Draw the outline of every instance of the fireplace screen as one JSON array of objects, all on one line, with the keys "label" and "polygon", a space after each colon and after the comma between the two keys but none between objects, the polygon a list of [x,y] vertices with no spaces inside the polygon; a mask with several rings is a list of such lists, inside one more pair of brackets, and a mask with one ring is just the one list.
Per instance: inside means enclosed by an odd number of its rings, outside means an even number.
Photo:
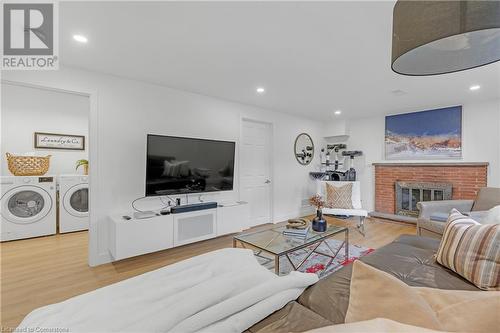
[{"label": "fireplace screen", "polygon": [[445,183],[408,182],[396,182],[396,214],[400,215],[417,217],[418,215],[417,203],[422,201],[448,200],[452,198],[452,185]]}]

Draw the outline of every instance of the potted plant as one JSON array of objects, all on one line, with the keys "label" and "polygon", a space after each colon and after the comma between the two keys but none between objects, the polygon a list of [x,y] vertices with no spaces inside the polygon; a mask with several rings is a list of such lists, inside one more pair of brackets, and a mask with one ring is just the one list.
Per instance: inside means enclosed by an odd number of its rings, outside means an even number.
[{"label": "potted plant", "polygon": [[312,228],[313,230],[318,232],[322,232],[326,231],[327,227],[327,225],[326,221],[323,217],[322,213],[322,209],[325,205],[325,202],[319,194],[315,195],[309,199],[310,204],[316,207],[317,211],[316,216],[313,220],[312,224]]},{"label": "potted plant", "polygon": [[76,169],[77,171],[80,166],[83,166],[84,170],[84,174],[87,175],[88,175],[88,166],[89,168],[88,160],[84,159],[81,159],[76,162]]}]

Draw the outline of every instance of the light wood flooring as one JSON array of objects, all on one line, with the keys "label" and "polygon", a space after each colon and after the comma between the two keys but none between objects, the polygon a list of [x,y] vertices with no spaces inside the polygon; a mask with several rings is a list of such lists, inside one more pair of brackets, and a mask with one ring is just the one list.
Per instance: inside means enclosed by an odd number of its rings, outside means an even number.
[{"label": "light wood flooring", "polygon": [[[87,261],[88,232],[77,232],[72,234],[57,235],[25,240],[14,241],[0,244],[1,255],[0,266],[1,306],[1,331],[17,326],[26,315],[34,309],[45,305],[62,301],[69,298],[176,262],[209,251],[232,246],[232,235],[225,236],[180,247],[124,260],[95,267],[88,267]],[[396,223],[369,217],[366,221],[366,237],[362,237],[353,227],[350,231],[350,243],[373,248],[378,248],[390,242],[402,234],[416,234],[415,226],[401,223]],[[328,218],[329,223],[353,226],[355,222]],[[264,225],[256,228],[269,228],[273,225]]]}]

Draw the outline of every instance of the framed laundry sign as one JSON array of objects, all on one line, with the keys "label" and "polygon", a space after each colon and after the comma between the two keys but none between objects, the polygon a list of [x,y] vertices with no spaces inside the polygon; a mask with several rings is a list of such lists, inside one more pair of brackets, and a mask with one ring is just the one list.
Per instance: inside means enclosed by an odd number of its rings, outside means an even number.
[{"label": "framed laundry sign", "polygon": [[34,132],[34,147],[40,149],[52,149],[75,150],[85,150],[85,136],[79,135],[62,134],[52,133]]}]

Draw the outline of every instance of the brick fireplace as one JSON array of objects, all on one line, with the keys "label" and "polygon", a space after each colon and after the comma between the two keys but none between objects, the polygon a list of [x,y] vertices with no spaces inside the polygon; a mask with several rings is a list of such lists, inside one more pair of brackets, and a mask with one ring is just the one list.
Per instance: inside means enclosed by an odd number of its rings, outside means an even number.
[{"label": "brick fireplace", "polygon": [[396,182],[419,182],[448,183],[452,185],[452,199],[475,199],[478,189],[487,185],[487,173],[488,163],[484,162],[473,163],[463,162],[458,162],[454,163],[373,163],[375,170],[375,213],[396,214]]}]

